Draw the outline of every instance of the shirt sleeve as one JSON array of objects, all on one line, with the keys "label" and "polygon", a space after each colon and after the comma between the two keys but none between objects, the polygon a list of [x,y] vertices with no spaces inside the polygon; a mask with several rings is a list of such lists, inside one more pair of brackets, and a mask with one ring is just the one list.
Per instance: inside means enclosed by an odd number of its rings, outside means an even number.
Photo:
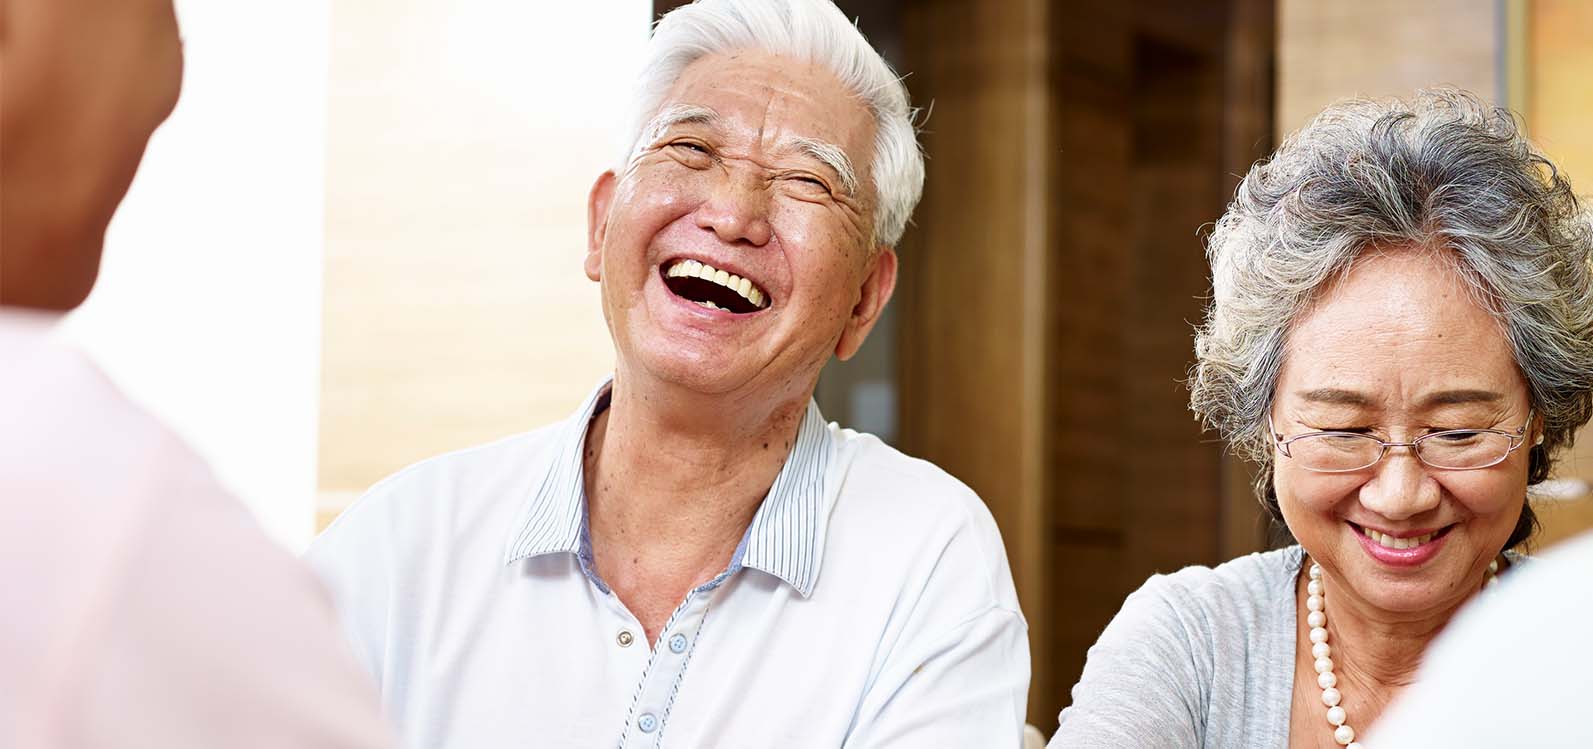
[{"label": "shirt sleeve", "polygon": [[1019,613],[995,607],[959,625],[892,664],[870,690],[845,745],[846,749],[913,748],[930,746],[1021,747],[1029,674],[1029,655],[1026,624]]},{"label": "shirt sleeve", "polygon": [[63,747],[273,747],[356,748],[393,746],[394,740],[379,713],[375,690],[339,635],[327,596],[308,569],[266,538],[242,507],[209,482],[191,481],[186,485],[163,486],[157,512],[131,543],[102,610],[95,655],[79,675]]},{"label": "shirt sleeve", "polygon": [[1072,690],[1072,704],[1060,713],[1058,731],[1049,743],[1050,748],[1183,746],[1202,746],[1201,701],[1202,686],[1191,636],[1174,608],[1166,578],[1156,577],[1132,594],[1089,651],[1082,676]]}]

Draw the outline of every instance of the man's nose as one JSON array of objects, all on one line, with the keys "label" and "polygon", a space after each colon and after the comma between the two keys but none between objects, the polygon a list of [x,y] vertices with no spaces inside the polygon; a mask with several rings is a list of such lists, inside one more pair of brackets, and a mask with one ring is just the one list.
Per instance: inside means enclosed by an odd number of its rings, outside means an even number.
[{"label": "man's nose", "polygon": [[1419,460],[1410,447],[1393,447],[1373,469],[1374,475],[1360,490],[1360,501],[1363,506],[1390,520],[1404,520],[1436,508],[1440,504],[1441,488],[1438,481],[1431,475],[1428,467]]},{"label": "man's nose", "polygon": [[703,204],[695,212],[698,227],[714,231],[721,241],[733,244],[743,242],[756,246],[763,246],[772,238],[772,228],[768,221],[771,197],[768,182],[753,169],[731,168],[720,175]]}]

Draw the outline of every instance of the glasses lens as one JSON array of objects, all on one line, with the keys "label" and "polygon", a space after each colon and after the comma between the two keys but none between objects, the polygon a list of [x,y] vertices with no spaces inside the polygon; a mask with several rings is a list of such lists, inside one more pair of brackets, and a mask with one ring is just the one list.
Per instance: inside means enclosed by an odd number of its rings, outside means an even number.
[{"label": "glasses lens", "polygon": [[1382,446],[1376,439],[1366,435],[1342,433],[1320,433],[1300,437],[1289,445],[1289,455],[1303,467],[1310,470],[1332,472],[1357,470],[1374,464],[1382,454]]},{"label": "glasses lens", "polygon": [[1494,432],[1457,430],[1436,433],[1424,436],[1417,440],[1416,448],[1422,461],[1435,467],[1457,469],[1479,468],[1495,464],[1503,460],[1510,453],[1511,439],[1506,435]]}]

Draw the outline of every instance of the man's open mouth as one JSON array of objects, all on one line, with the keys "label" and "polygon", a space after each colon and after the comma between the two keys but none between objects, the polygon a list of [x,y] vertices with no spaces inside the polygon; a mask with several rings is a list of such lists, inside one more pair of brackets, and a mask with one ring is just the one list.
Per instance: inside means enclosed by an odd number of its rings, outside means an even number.
[{"label": "man's open mouth", "polygon": [[705,307],[727,311],[738,314],[747,314],[766,308],[770,301],[766,292],[751,281],[695,260],[683,259],[673,261],[663,268],[663,276],[667,287],[676,295]]}]

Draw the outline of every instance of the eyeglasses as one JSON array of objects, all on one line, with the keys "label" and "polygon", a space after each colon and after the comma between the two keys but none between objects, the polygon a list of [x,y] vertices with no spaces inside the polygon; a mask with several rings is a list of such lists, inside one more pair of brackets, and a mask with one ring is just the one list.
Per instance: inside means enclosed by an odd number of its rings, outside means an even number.
[{"label": "eyeglasses", "polygon": [[1525,441],[1525,433],[1532,420],[1532,411],[1528,412],[1527,424],[1514,431],[1490,429],[1458,429],[1429,433],[1409,442],[1388,442],[1367,434],[1335,431],[1316,431],[1285,438],[1275,431],[1270,413],[1268,419],[1269,430],[1281,452],[1307,470],[1329,473],[1351,472],[1365,469],[1377,464],[1393,447],[1409,447],[1423,464],[1436,468],[1450,470],[1464,470],[1486,468],[1502,462]]}]

